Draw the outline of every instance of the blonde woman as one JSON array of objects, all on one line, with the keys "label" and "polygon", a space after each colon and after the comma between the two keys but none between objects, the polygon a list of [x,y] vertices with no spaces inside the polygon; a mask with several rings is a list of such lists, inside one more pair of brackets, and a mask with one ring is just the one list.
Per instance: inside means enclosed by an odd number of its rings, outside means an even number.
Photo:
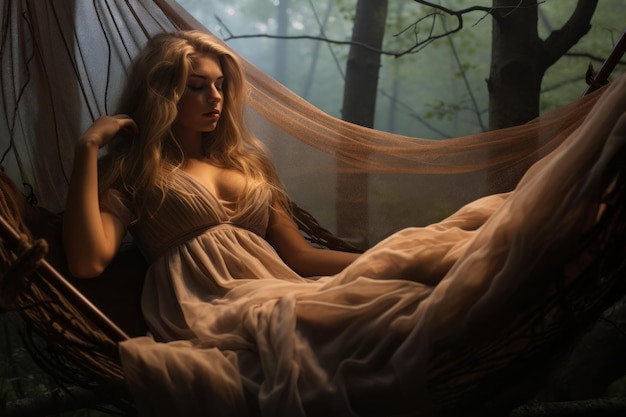
[{"label": "blonde woman", "polygon": [[[155,37],[144,52],[136,61],[121,101],[121,114],[101,117],[82,136],[77,144],[74,168],[65,216],[64,240],[70,268],[75,276],[86,277],[99,275],[113,257],[130,223],[100,204],[112,187],[116,189],[115,195],[127,203],[136,224],[157,216],[159,207],[168,196],[168,190],[189,191],[187,182],[195,182],[223,204],[225,217],[202,221],[213,227],[225,222],[235,223],[230,217],[232,213],[254,211],[255,199],[262,199],[272,207],[265,213],[253,213],[268,217],[267,232],[259,230],[289,266],[301,276],[334,274],[352,261],[355,255],[315,249],[304,240],[289,217],[287,201],[272,165],[261,145],[249,132],[243,122],[243,112],[245,100],[243,75],[235,59],[226,49],[211,41],[210,37],[196,31]],[[101,183],[98,188],[97,156],[99,149],[109,144],[109,153],[104,164]]]},{"label": "blonde woman", "polygon": [[[626,138],[625,106],[624,77],[606,94],[581,129],[573,133],[566,144],[532,168],[512,194],[489,196],[469,204],[445,220],[429,227],[404,229],[360,255],[314,248],[307,243],[290,217],[287,197],[265,152],[243,123],[245,82],[236,58],[208,36],[194,31],[154,36],[133,64],[119,114],[99,118],[78,140],[64,220],[63,239],[70,269],[75,276],[90,277],[100,274],[114,256],[128,230],[149,263],[142,296],[142,310],[151,334],[122,343],[120,352],[127,380],[143,416],[237,416],[241,415],[294,416],[416,415],[432,406],[427,377],[434,353],[453,356],[480,337],[497,335],[500,327],[512,322],[550,286],[541,282],[546,262],[536,262],[559,252],[597,211],[595,185],[607,180],[610,156],[621,147],[613,144],[594,167],[605,143]],[[106,145],[109,152],[99,161],[99,150]]]}]

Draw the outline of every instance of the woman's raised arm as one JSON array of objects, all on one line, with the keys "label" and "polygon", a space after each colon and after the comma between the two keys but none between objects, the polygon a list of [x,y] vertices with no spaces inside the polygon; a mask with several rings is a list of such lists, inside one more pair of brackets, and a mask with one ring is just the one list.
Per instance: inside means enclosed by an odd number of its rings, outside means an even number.
[{"label": "woman's raised arm", "polygon": [[73,166],[63,220],[63,244],[70,272],[77,277],[89,278],[99,275],[115,256],[127,227],[116,216],[100,211],[98,191],[98,150],[123,130],[137,131],[137,127],[133,120],[123,115],[100,117],[81,137],[76,146]]}]

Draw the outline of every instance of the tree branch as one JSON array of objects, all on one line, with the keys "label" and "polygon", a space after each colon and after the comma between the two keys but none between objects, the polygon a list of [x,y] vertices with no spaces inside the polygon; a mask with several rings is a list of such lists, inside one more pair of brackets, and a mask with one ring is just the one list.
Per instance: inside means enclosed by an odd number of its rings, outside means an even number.
[{"label": "tree branch", "polygon": [[598,0],[578,0],[576,7],[568,21],[559,29],[552,32],[544,42],[543,64],[546,69],[550,67],[585,35],[591,28],[590,22],[597,6]]},{"label": "tree branch", "polygon": [[285,36],[266,34],[251,34],[235,35],[230,30],[218,16],[215,16],[216,19],[227,33],[227,36],[223,37],[223,41],[227,42],[231,40],[240,39],[263,38],[274,39],[297,40],[313,40],[325,42],[330,44],[345,45],[354,45],[359,46],[371,51],[385,55],[398,56],[403,54],[406,52],[400,51],[387,51],[372,47],[369,45],[362,43],[353,41],[337,40],[328,38],[325,36],[317,35],[319,36],[311,35],[283,35]]},{"label": "tree branch", "polygon": [[[569,57],[578,57],[587,58],[591,61],[603,63],[606,59],[606,57],[601,57],[594,55],[590,53],[582,52],[568,52],[564,54],[564,56]],[[626,61],[619,61],[618,64],[621,65],[626,65]]]},{"label": "tree branch", "polygon": [[[495,7],[473,6],[455,11],[446,7],[424,0],[414,0],[416,3],[442,11],[449,15],[457,17],[462,28],[462,16],[467,13],[475,11],[483,11],[486,15],[489,14],[497,19],[509,13],[512,13],[515,9],[529,7],[536,7],[540,4],[544,3],[544,1],[540,1],[531,6],[522,6],[520,5],[504,7]],[[507,13],[501,14],[502,10]]]},{"label": "tree branch", "polygon": [[483,11],[487,13],[491,13],[494,9],[490,7],[478,6],[473,6],[455,11],[441,5],[424,0],[414,0],[416,3],[442,11],[447,14],[459,17],[466,13],[474,11]]},{"label": "tree branch", "polygon": [[[485,16],[490,14],[497,18],[497,14],[494,14],[495,8],[479,6],[473,6],[462,9],[455,10],[424,0],[414,0],[414,2],[434,9],[435,11],[419,19],[394,36],[398,36],[412,29],[415,35],[415,41],[412,46],[403,50],[395,51],[386,50],[375,48],[359,42],[331,39],[324,36],[304,35],[292,35],[286,36],[266,34],[251,34],[235,35],[230,30],[218,16],[214,16],[227,35],[222,39],[227,42],[236,39],[265,38],[274,39],[301,40],[309,40],[322,41],[330,44],[343,45],[355,45],[380,54],[398,58],[407,54],[416,53],[434,41],[438,39],[446,37],[458,32],[464,27],[463,16],[467,13],[478,11],[484,12]],[[436,19],[444,14],[455,17],[457,21],[455,27],[438,34],[435,33]],[[423,40],[419,40],[417,36],[418,32],[417,28],[420,23],[427,19],[432,19],[428,35]],[[499,9],[513,10],[522,6],[513,6]]]},{"label": "tree branch", "polygon": [[[302,35],[294,35],[285,36],[265,34],[251,34],[237,35],[233,34],[219,17],[214,16],[227,34],[222,40],[227,41],[237,39],[262,38],[277,39],[299,40],[303,39],[321,41],[338,45],[356,45],[377,53],[398,58],[404,55],[418,52],[435,40],[449,36],[459,31],[463,28],[463,14],[475,11],[482,11],[488,14],[494,9],[478,6],[470,7],[456,11],[432,3],[428,1],[414,0],[417,3],[422,4],[443,12],[448,15],[456,17],[458,23],[455,27],[440,34],[435,34],[436,18],[444,15],[437,11],[422,17],[395,35],[398,36],[412,29],[415,35],[415,41],[412,46],[403,50],[394,51],[378,49],[359,42],[331,39],[324,36]],[[417,36],[418,31],[417,26],[426,19],[432,19],[428,35],[423,40],[419,40]]]},{"label": "tree branch", "polygon": [[[471,88],[465,69],[464,69],[460,59],[453,41],[451,37],[448,37],[448,41],[456,63],[462,76],[466,89],[470,98],[476,119],[482,131],[486,131],[486,128],[483,122],[479,108],[474,94]],[[445,21],[444,26],[445,28]]]}]

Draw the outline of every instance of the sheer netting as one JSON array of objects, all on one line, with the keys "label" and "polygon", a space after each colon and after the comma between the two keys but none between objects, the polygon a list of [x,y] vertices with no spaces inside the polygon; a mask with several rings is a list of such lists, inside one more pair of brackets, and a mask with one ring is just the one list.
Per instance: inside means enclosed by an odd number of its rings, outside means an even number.
[{"label": "sheer netting", "polygon": [[[556,147],[581,121],[596,99],[595,95],[552,112],[524,126],[448,140],[429,140],[401,136],[353,125],[329,116],[309,104],[241,57],[249,81],[250,101],[249,119],[256,135],[266,143],[284,184],[293,200],[309,211],[326,227],[336,231],[337,213],[345,213],[339,234],[347,238],[373,243],[406,226],[425,225],[440,220],[466,203],[495,190],[510,190],[519,178],[520,169]],[[2,132],[3,166],[17,182],[31,184],[40,204],[55,212],[63,208],[76,138],[100,115],[115,112],[118,95],[131,59],[151,35],[158,32],[192,28],[207,30],[173,1],[82,2],[70,1],[6,2],[2,5],[3,33],[2,56],[3,121]],[[337,181],[348,181],[350,193],[342,192],[337,202]]]},{"label": "sheer netting", "polygon": [[[143,312],[152,333],[119,344],[125,379],[143,415],[258,415],[273,416],[440,415],[466,404],[476,380],[494,376],[517,356],[529,354],[561,329],[563,309],[570,314],[569,290],[588,260],[571,256],[601,215],[626,149],[626,80],[624,76],[599,91],[519,127],[442,141],[405,137],[348,124],[320,112],[242,59],[249,82],[249,120],[253,130],[266,144],[292,199],[313,213],[320,222],[368,248],[357,261],[337,275],[305,280],[286,267],[258,232],[265,223],[263,190],[258,191],[258,209],[235,226],[205,188],[182,172],[169,178],[195,191],[165,200],[157,215],[136,226],[134,235],[150,264],[144,286]],[[113,112],[129,61],[153,33],[203,27],[172,0],[95,2],[58,0],[3,2],[2,11],[3,166],[20,182],[31,184],[40,204],[54,211],[62,211],[75,142],[81,133],[98,115]],[[218,226],[197,232],[191,213],[226,217]],[[123,198],[111,191],[103,202],[105,209],[120,215],[130,212]],[[171,228],[179,228],[185,239],[165,241]],[[352,192],[334,196],[339,182],[348,182]],[[348,226],[339,216],[348,207]]]}]

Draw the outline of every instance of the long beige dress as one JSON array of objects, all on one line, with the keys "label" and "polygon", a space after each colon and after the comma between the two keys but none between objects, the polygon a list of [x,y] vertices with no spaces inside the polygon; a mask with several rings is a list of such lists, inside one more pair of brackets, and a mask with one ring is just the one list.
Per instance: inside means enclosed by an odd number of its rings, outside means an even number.
[{"label": "long beige dress", "polygon": [[[554,152],[533,166],[512,193],[491,196],[475,201],[443,221],[424,228],[405,229],[380,242],[337,276],[303,279],[285,265],[264,238],[269,212],[269,191],[262,187],[254,189],[250,205],[239,210],[213,196],[207,188],[180,170],[172,173],[172,186],[159,209],[135,223],[130,229],[151,265],[147,274],[142,303],[151,334],[122,343],[120,348],[126,376],[143,416],[287,416],[420,415],[431,402],[425,381],[433,351],[457,349],[477,336],[489,338],[546,288],[547,272],[597,217],[600,197],[610,178],[611,159],[623,149],[626,138],[626,78],[622,77],[595,107],[584,124]],[[130,223],[134,218],[133,211],[119,193],[111,191],[102,206]]]}]

